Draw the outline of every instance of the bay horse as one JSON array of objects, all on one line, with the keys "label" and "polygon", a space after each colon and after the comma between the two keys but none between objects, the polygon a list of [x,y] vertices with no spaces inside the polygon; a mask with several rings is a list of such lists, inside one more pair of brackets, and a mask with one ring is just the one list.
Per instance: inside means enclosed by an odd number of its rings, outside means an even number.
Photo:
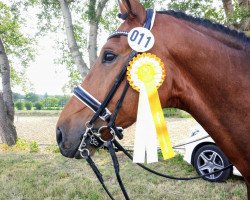
[{"label": "bay horse", "polygon": [[[170,107],[178,108],[188,112],[200,123],[226,155],[242,174],[246,182],[248,193],[248,199],[250,199],[250,39],[243,34],[207,20],[195,18],[179,12],[169,11],[160,11],[156,13],[154,25],[151,31],[155,37],[155,44],[148,52],[160,57],[166,67],[166,76],[163,84],[158,90],[161,103],[163,108]],[[81,85],[90,95],[96,98],[99,102],[103,102],[110,89],[113,85],[117,76],[127,62],[131,50],[125,35],[122,34],[109,38],[103,47],[99,56]],[[93,112],[77,98],[73,96],[63,110],[57,124],[57,140],[61,153],[65,156],[71,158],[79,156],[78,149],[83,134],[86,130],[85,123],[91,119]],[[135,27],[142,27],[146,19],[146,10],[138,0],[119,1],[120,12],[125,21],[119,26],[118,31],[124,31],[128,32]],[[138,92],[129,87],[118,114],[116,124],[126,128],[136,121],[138,98]],[[110,101],[107,107],[112,113],[126,83],[125,78]],[[101,119],[97,119],[93,126],[97,129],[105,124]],[[111,135],[104,131],[102,136],[108,139]],[[90,145],[92,155],[94,152],[94,146]]]}]

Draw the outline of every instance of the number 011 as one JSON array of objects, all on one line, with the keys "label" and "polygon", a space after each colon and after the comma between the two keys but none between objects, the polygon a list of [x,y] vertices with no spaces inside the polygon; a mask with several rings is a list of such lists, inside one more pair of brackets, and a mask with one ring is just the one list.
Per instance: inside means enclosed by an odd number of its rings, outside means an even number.
[{"label": "number 011", "polygon": [[[138,45],[143,45],[142,41],[145,42],[144,48],[148,48],[147,47],[150,42],[152,38],[151,36],[145,38],[145,33],[141,33],[137,30],[134,30],[131,35],[130,38],[131,41],[133,42],[137,42]],[[145,40],[146,38],[146,42]]]}]

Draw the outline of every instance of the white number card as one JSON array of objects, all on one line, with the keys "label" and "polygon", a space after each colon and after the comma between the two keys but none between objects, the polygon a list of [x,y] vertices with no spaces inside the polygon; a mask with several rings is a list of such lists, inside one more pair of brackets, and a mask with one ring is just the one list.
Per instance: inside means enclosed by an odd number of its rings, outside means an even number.
[{"label": "white number card", "polygon": [[130,47],[134,50],[138,52],[145,52],[151,49],[153,46],[155,42],[155,40],[153,34],[148,29],[141,27],[136,27],[131,30],[128,35],[128,43]]}]

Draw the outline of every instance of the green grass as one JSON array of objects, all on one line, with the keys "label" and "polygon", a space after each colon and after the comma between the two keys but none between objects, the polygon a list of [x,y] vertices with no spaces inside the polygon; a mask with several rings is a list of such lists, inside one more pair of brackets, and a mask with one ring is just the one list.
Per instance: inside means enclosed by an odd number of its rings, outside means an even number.
[{"label": "green grass", "polygon": [[[61,200],[65,199],[104,200],[109,199],[86,162],[82,160],[71,159],[65,158],[58,153],[29,153],[25,152],[21,153],[9,152],[0,153],[0,199],[22,199],[29,200],[50,199]],[[143,170],[129,160],[122,154],[118,152],[118,157],[120,161],[120,166],[121,176],[131,199],[140,200],[159,200],[166,199],[170,200],[179,199],[192,200],[219,199],[217,200],[230,199],[238,200],[246,199],[246,188],[243,180],[234,177],[223,183],[211,183],[203,180],[181,181],[168,180],[151,174]],[[111,160],[107,153],[102,150],[95,155],[94,159],[103,175],[106,183],[108,187],[116,199],[123,199],[122,194],[119,189],[112,166]],[[163,161],[148,165],[152,168],[171,175],[182,176],[191,176],[196,175],[194,169],[183,161],[181,155],[177,155],[176,157],[167,161]]]},{"label": "green grass", "polygon": [[163,111],[165,117],[169,117],[180,118],[191,118],[191,115],[188,113],[182,110],[174,108],[164,108]]}]

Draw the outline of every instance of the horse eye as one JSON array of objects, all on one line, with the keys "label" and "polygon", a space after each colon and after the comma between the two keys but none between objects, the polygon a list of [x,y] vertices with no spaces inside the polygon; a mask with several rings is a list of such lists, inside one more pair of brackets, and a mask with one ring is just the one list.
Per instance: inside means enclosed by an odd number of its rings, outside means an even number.
[{"label": "horse eye", "polygon": [[102,63],[110,63],[116,59],[117,55],[111,52],[104,52],[103,59],[102,58]]}]

